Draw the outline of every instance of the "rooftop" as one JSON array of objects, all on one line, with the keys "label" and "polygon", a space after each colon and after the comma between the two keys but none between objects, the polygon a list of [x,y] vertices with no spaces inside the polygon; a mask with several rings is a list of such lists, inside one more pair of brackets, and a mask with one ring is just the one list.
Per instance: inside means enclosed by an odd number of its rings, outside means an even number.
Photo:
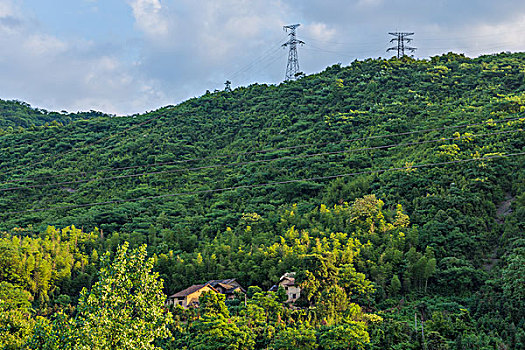
[{"label": "rooftop", "polygon": [[211,289],[215,291],[215,289],[208,283],[204,284],[193,285],[177,293],[170,296],[170,298],[174,298],[185,297],[207,286]]}]

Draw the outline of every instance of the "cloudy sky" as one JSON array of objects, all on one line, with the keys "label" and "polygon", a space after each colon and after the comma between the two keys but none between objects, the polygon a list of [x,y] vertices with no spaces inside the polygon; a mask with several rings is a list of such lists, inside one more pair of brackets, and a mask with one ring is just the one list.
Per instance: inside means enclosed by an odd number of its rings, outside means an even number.
[{"label": "cloudy sky", "polygon": [[472,57],[482,54],[525,50],[525,1],[519,0],[165,0],[0,0],[0,98],[23,100],[36,107],[61,111],[97,110],[122,115],[143,112],[201,95],[207,90],[223,89],[225,80],[232,80],[233,86],[248,85],[255,82],[276,84],[283,80],[288,51],[280,46],[288,39],[282,25],[301,23],[297,36],[307,44],[299,49],[300,70],[307,73],[317,72],[334,63],[347,64],[353,60],[371,57],[391,57],[393,53],[387,53],[391,31],[415,31],[413,46],[418,47],[415,57],[424,58],[451,51],[460,52]]}]

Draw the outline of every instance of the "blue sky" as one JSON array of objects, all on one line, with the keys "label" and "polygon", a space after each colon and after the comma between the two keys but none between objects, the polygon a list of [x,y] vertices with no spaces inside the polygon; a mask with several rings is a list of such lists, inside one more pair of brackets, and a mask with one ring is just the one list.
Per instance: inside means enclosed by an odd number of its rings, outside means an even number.
[{"label": "blue sky", "polygon": [[78,0],[53,0],[49,1],[35,0],[29,0],[20,2],[23,4],[22,8],[27,15],[38,21],[47,32],[58,37],[68,37],[72,39],[76,37],[80,37],[91,40],[105,41],[106,40],[119,41],[124,40],[129,36],[134,24],[134,20],[132,11],[130,7],[125,1],[113,0],[94,1]]},{"label": "blue sky", "polygon": [[42,109],[75,111],[93,109],[121,115],[139,113],[201,95],[207,90],[222,89],[225,80],[231,80],[234,87],[258,82],[276,84],[283,80],[288,51],[280,46],[287,40],[281,26],[301,22],[297,35],[307,44],[299,49],[300,69],[307,73],[317,72],[334,63],[347,64],[356,59],[393,56],[385,51],[389,44],[388,31],[415,31],[413,46],[419,47],[415,57],[425,58],[451,51],[463,53],[469,56],[506,51],[523,51],[525,47],[525,0],[219,0],[0,0],[0,45],[4,48],[0,57],[0,98],[22,100]]}]

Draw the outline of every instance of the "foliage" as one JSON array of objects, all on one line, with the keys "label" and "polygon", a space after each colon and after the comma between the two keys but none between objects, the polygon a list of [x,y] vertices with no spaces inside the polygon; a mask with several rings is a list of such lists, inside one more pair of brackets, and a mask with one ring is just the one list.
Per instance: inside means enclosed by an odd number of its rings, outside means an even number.
[{"label": "foliage", "polygon": [[253,335],[246,327],[240,327],[231,319],[228,311],[224,303],[224,295],[219,294],[212,292],[204,292],[200,300],[200,308],[201,314],[199,319],[192,323],[189,336],[188,344],[188,348],[197,350],[218,349],[216,350],[237,349],[252,349],[254,344]]},{"label": "foliage", "polygon": [[78,304],[76,315],[72,320],[63,315],[59,315],[49,327],[44,324],[41,331],[44,335],[37,333],[31,343],[34,347],[37,343],[39,348],[62,349],[66,348],[83,349],[157,349],[154,343],[156,339],[162,339],[168,336],[167,326],[171,320],[171,315],[163,307],[165,296],[162,292],[162,282],[158,278],[158,273],[152,273],[153,259],[146,259],[146,246],[130,251],[126,242],[118,248],[112,263],[108,252],[102,259],[99,280],[93,286],[90,291],[83,289]]},{"label": "foliage", "polygon": [[7,132],[22,132],[26,129],[36,129],[39,127],[59,127],[79,119],[86,119],[107,116],[106,114],[100,112],[92,111],[88,112],[70,113],[63,111],[59,113],[55,112],[50,112],[45,110],[32,108],[29,104],[19,101],[8,101],[0,100],[0,135]]},{"label": "foliage", "polygon": [[0,283],[0,349],[15,349],[20,348],[31,334],[34,323],[31,317],[33,313],[30,301],[31,296],[29,292],[23,290],[5,281]]},{"label": "foliage", "polygon": [[[483,56],[473,59],[451,53],[426,60],[402,59],[372,59],[329,67],[323,72],[274,86],[256,84],[231,91],[215,92],[146,114],[118,118],[89,112],[85,114],[48,113],[18,102],[2,102],[0,124],[0,230],[0,266],[2,347],[19,348],[26,339],[51,349],[84,341],[75,331],[80,321],[93,328],[94,345],[108,340],[104,328],[116,330],[129,320],[129,307],[142,308],[141,300],[127,300],[124,286],[111,291],[107,254],[122,254],[118,247],[129,241],[124,260],[147,257],[142,245],[147,244],[148,266],[164,280],[163,291],[170,295],[191,285],[219,278],[234,278],[249,289],[246,298],[224,301],[217,296],[205,296],[199,309],[173,310],[175,322],[160,328],[155,346],[166,348],[206,348],[207,344],[255,349],[298,347],[337,348],[349,341],[354,348],[380,349],[463,348],[521,348],[525,342],[523,303],[523,240],[525,209],[523,156],[498,157],[522,153],[525,146],[522,136],[525,88],[525,53]],[[266,292],[286,272],[294,272],[302,295],[292,309],[286,302],[282,291]],[[131,275],[118,281],[137,291],[138,271],[123,261],[119,266]],[[104,310],[105,301],[117,303],[121,309]],[[475,160],[488,155],[500,158]],[[155,305],[163,305],[157,293]],[[155,291],[163,287],[152,281]],[[153,337],[144,337],[150,347]],[[60,331],[71,330],[69,338]]]}]

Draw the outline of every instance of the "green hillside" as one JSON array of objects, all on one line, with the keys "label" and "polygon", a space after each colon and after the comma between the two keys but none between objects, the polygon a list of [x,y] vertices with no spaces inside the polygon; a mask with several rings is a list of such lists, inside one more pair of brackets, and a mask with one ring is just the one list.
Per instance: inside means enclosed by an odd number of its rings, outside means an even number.
[{"label": "green hillside", "polygon": [[[224,345],[245,338],[239,349],[289,348],[342,349],[352,342],[352,349],[483,349],[524,347],[525,223],[525,53],[470,57],[449,54],[427,60],[402,59],[353,61],[349,66],[334,65],[322,72],[276,86],[258,84],[210,94],[139,116],[116,118],[101,116],[38,128],[29,128],[0,135],[0,227],[2,233],[0,266],[7,267],[0,280],[12,294],[28,293],[37,313],[48,317],[59,309],[72,316],[81,288],[91,286],[101,265],[99,256],[127,241],[132,248],[146,244],[168,295],[194,284],[222,278],[235,278],[245,286],[272,287],[285,272],[295,271],[305,293],[299,301],[300,311],[286,308],[269,294],[252,292],[247,303],[230,303],[227,310],[209,315],[231,320],[217,327],[224,331]],[[195,348],[211,325],[203,323],[206,308],[194,326],[186,326],[195,316],[176,309],[171,340],[160,344],[165,348]],[[33,254],[43,269],[39,274],[27,272],[27,258]],[[266,309],[266,320],[248,318],[247,307]],[[18,108],[19,120],[36,120],[35,112]],[[19,340],[31,336],[32,327],[21,321]],[[414,330],[414,315],[420,325]]]},{"label": "green hillside", "polygon": [[53,124],[68,124],[75,120],[84,119],[88,119],[96,117],[107,116],[103,113],[94,111],[77,113],[57,112],[50,112],[42,109],[32,108],[29,104],[18,101],[12,101],[0,100],[0,134],[16,132],[21,132],[21,129],[34,128],[38,126]]}]

